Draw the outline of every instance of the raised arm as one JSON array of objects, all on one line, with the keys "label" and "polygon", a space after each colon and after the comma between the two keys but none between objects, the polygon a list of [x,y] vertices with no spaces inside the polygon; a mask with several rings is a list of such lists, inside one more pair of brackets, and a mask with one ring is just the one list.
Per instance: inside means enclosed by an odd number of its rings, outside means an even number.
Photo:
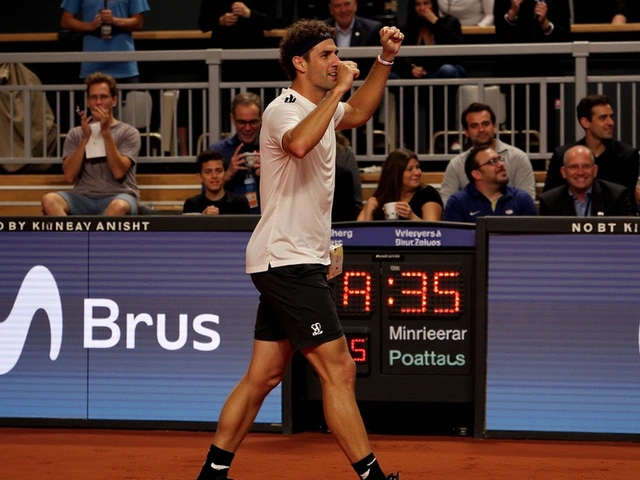
[{"label": "raised arm", "polygon": [[391,68],[392,63],[400,48],[404,36],[396,27],[383,27],[380,32],[381,42],[383,51],[376,61],[364,83],[345,104],[345,114],[337,129],[340,130],[354,128],[364,124],[373,114],[380,103]]}]

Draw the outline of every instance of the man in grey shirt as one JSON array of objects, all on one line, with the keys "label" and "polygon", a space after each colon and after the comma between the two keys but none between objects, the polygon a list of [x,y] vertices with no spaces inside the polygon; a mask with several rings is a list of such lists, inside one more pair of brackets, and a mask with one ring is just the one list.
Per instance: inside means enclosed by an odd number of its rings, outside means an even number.
[{"label": "man in grey shirt", "polygon": [[113,77],[98,72],[88,76],[85,82],[87,86],[87,103],[90,109],[90,116],[80,111],[81,126],[71,129],[64,143],[62,169],[67,182],[75,184],[71,192],[54,192],[44,195],[41,202],[44,214],[57,216],[72,215],[118,215],[137,214],[137,203],[139,199],[139,193],[135,178],[136,160],[140,150],[141,141],[139,131],[134,127],[114,119],[113,110],[117,103],[117,87]]},{"label": "man in grey shirt", "polygon": [[[509,179],[509,185],[526,192],[535,200],[536,195],[535,186],[535,178],[530,160],[522,150],[495,139],[497,127],[495,114],[490,106],[480,103],[471,103],[463,113],[461,118],[465,134],[470,140],[473,147],[487,146],[496,151],[500,157],[504,160],[506,172]],[[439,193],[445,205],[451,195],[463,189],[469,182],[464,169],[465,161],[470,151],[470,149],[453,158],[448,163]]]}]

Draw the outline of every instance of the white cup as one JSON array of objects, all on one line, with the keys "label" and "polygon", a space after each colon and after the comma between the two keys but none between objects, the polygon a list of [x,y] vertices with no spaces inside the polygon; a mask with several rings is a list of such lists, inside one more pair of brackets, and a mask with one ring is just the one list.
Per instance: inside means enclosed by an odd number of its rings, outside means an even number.
[{"label": "white cup", "polygon": [[253,153],[248,153],[244,155],[245,165],[248,168],[253,168],[255,163],[256,155]]},{"label": "white cup", "polygon": [[386,219],[389,220],[395,220],[399,218],[398,215],[396,207],[397,203],[398,202],[390,202],[384,204],[383,207],[384,214]]}]

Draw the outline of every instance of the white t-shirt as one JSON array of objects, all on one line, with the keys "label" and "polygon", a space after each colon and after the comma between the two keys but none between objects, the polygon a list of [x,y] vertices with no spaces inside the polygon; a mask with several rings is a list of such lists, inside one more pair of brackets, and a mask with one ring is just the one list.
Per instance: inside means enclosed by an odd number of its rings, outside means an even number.
[{"label": "white t-shirt", "polygon": [[260,137],[261,173],[260,179],[262,214],[247,246],[246,273],[255,273],[268,270],[269,266],[276,267],[308,263],[329,265],[331,211],[335,180],[335,155],[336,151],[335,128],[344,116],[344,106],[339,104],[326,132],[314,149],[301,159],[286,153],[281,144],[285,133],[295,127],[315,109],[316,105],[292,89],[286,89],[265,109]]}]

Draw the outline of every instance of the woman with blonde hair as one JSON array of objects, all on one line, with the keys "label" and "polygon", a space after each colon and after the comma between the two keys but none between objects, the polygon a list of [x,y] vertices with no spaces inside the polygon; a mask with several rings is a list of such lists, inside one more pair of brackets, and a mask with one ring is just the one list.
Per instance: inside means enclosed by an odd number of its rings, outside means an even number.
[{"label": "woman with blonde hair", "polygon": [[373,195],[367,202],[358,217],[358,221],[383,220],[385,216],[382,208],[386,203],[396,202],[396,209],[399,219],[411,220],[440,221],[442,216],[443,203],[437,190],[431,186],[422,184],[420,165],[416,153],[404,148],[399,148],[389,154],[383,165],[378,185]]}]

